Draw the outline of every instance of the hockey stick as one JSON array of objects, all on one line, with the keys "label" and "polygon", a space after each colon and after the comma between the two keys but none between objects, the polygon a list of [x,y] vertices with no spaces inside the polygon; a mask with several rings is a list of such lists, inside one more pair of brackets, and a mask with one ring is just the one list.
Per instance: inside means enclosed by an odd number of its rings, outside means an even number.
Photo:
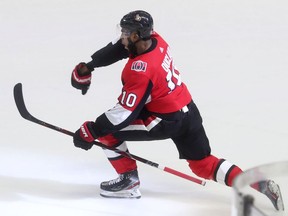
[{"label": "hockey stick", "polygon": [[[14,97],[17,108],[21,116],[25,119],[35,123],[57,131],[63,133],[67,135],[72,136],[74,135],[74,133],[62,128],[55,126],[43,121],[36,118],[30,114],[25,105],[22,89],[22,85],[23,84],[19,83],[14,86]],[[159,169],[169,173],[185,179],[189,180],[193,182],[205,186],[206,182],[202,180],[185,174],[175,170],[168,167],[162,166],[156,163],[140,157],[124,151],[119,150],[115,148],[107,146],[99,142],[95,141],[94,140],[93,144],[103,148],[111,150],[116,152],[121,155],[135,160]]]}]

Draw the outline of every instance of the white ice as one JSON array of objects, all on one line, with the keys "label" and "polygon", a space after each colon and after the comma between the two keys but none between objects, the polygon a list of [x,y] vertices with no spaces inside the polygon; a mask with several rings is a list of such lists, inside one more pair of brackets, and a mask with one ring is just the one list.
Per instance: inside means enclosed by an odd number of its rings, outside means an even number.
[{"label": "white ice", "polygon": [[[189,88],[201,112],[212,149],[212,153],[238,165],[244,170],[262,164],[288,159],[288,126],[288,84],[288,2],[284,0],[218,0],[142,1],[122,0],[99,1],[87,0],[0,0],[0,89],[0,214],[4,216],[49,216],[53,215],[86,216],[155,215],[159,216],[182,215],[208,216],[215,215],[231,215],[232,189],[210,181],[204,187],[138,162],[141,181],[142,198],[138,200],[119,200],[102,198],[99,194],[99,185],[101,181],[117,177],[100,148],[96,147],[87,152],[75,148],[70,137],[27,121],[20,117],[15,105],[12,92],[15,84],[19,82],[23,83],[24,96],[28,108],[33,115],[45,121],[74,132],[85,120],[92,120],[114,105],[121,89],[120,74],[125,61],[120,62],[109,67],[96,69],[93,75],[92,85],[87,95],[83,96],[70,85],[70,74],[75,65],[81,61],[89,61],[91,54],[111,41],[116,35],[116,25],[124,14],[134,9],[145,9],[153,15],[155,23],[155,29],[170,43],[178,69],[181,71],[183,80]],[[129,143],[130,152],[147,159],[192,175],[185,161],[179,160],[175,145],[169,140],[153,142],[135,142]]]}]

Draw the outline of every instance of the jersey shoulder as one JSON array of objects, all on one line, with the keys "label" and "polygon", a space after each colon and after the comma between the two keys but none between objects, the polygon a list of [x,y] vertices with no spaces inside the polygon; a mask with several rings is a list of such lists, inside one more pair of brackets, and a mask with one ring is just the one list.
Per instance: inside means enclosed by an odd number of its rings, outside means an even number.
[{"label": "jersey shoulder", "polygon": [[147,78],[152,79],[152,77],[156,75],[156,71],[159,71],[159,67],[160,69],[166,54],[167,53],[168,45],[158,33],[154,32],[153,31],[152,38],[152,49],[145,53],[134,58],[129,58],[129,59],[123,71],[123,75],[127,78],[128,78],[128,73],[130,77],[132,75],[135,80],[135,76],[139,77],[139,79],[144,76],[149,77]]}]

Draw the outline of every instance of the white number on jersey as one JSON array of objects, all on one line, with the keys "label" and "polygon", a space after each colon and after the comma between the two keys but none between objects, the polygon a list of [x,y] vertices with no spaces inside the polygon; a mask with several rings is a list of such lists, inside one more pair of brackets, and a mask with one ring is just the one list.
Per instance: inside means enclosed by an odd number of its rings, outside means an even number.
[{"label": "white number on jersey", "polygon": [[168,87],[170,90],[170,92],[174,90],[176,88],[176,84],[178,86],[180,86],[182,82],[181,79],[180,75],[178,71],[174,65],[173,59],[170,53],[170,50],[168,46],[167,50],[167,54],[166,52],[164,59],[162,63],[162,67],[167,73],[166,80],[168,83]]},{"label": "white number on jersey", "polygon": [[134,93],[129,93],[128,96],[126,91],[123,91],[122,93],[121,104],[126,105],[126,106],[131,108],[132,107],[134,106],[136,101],[137,97]]}]

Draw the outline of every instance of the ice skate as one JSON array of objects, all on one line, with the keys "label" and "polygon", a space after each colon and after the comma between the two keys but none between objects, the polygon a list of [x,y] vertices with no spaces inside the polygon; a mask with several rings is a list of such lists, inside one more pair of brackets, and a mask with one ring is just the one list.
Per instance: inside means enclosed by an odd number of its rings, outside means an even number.
[{"label": "ice skate", "polygon": [[119,174],[118,178],[108,181],[102,182],[100,186],[101,190],[100,195],[104,197],[111,198],[140,198],[141,196],[141,192],[140,194],[139,187],[140,183],[137,170],[132,171],[121,174]]},{"label": "ice skate", "polygon": [[280,211],[284,211],[284,206],[282,197],[279,185],[274,182],[275,181],[269,180],[267,181],[263,181],[259,182],[259,186],[260,192],[264,194],[270,199],[274,206],[276,210]]}]

